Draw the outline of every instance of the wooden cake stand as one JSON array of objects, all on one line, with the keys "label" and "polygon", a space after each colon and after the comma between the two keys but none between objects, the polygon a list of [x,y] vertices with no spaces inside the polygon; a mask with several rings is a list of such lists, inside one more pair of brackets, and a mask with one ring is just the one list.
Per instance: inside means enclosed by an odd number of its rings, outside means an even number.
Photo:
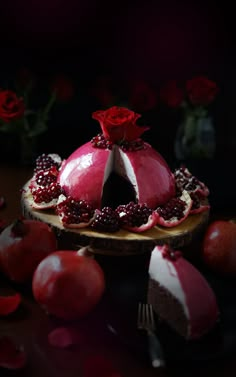
[{"label": "wooden cake stand", "polygon": [[60,222],[58,217],[53,210],[36,210],[31,207],[30,202],[31,196],[26,184],[24,188],[21,201],[22,207],[22,213],[25,218],[39,220],[50,225],[56,233],[58,240],[58,245],[60,249],[64,248],[77,250],[82,246],[89,246],[92,252],[96,254],[120,256],[145,253],[151,251],[155,245],[167,243],[175,248],[180,248],[189,244],[193,239],[204,231],[209,219],[209,211],[205,211],[201,213],[188,216],[186,220],[175,227],[169,228],[158,226],[141,233],[134,233],[124,230],[120,230],[114,233],[103,233],[92,230],[88,228],[76,229],[66,229]]}]

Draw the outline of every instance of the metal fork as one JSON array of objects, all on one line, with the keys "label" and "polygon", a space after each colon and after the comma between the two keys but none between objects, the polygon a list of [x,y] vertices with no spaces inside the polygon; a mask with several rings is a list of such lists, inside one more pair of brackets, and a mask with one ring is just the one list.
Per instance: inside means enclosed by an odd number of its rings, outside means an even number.
[{"label": "metal fork", "polygon": [[162,347],[159,340],[156,335],[155,332],[156,327],[153,313],[153,309],[151,304],[147,304],[139,303],[138,308],[138,312],[137,325],[138,329],[146,330],[147,331],[148,339],[148,347],[149,353],[153,367],[157,368],[165,365],[165,359],[163,353]]}]

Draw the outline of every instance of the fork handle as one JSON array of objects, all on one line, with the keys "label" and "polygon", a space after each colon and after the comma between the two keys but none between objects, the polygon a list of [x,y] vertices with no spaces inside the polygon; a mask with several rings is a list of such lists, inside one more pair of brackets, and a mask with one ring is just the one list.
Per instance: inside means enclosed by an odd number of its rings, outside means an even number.
[{"label": "fork handle", "polygon": [[151,358],[152,366],[156,368],[158,367],[165,366],[165,360],[163,352],[162,347],[159,340],[155,334],[153,332],[149,331],[148,332],[148,346],[150,358]]}]

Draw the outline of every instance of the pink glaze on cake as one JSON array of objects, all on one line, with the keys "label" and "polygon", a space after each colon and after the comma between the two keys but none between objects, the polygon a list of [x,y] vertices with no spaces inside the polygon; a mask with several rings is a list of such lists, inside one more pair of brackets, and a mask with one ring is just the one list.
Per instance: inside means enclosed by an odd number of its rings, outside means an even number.
[{"label": "pink glaze on cake", "polygon": [[159,205],[165,203],[175,195],[175,183],[173,175],[163,157],[148,144],[144,142],[144,148],[133,151],[125,152],[117,145],[113,145],[111,149],[96,148],[89,142],[80,147],[74,152],[63,163],[58,176],[58,182],[66,193],[75,199],[88,201],[94,208],[101,208],[102,197],[103,193],[103,187],[111,172],[115,172],[129,181],[133,187],[135,196],[138,203],[145,204],[149,207],[154,209]]},{"label": "pink glaze on cake", "polygon": [[[171,250],[168,245],[156,246],[152,252],[149,267],[149,281],[155,282],[167,292],[168,300],[175,299],[182,307],[185,318],[182,319],[187,322],[187,333],[183,335],[189,339],[195,339],[202,336],[213,328],[219,317],[219,311],[215,295],[211,287],[203,276],[193,265],[183,258],[180,252]],[[169,318],[169,314],[164,312],[160,313],[158,301],[155,302],[155,292],[149,290],[148,295],[148,300],[153,306],[156,313],[169,323],[169,325],[177,330],[173,318],[173,314],[171,314],[172,319]],[[159,300],[160,306],[162,305]]]},{"label": "pink glaze on cake", "polygon": [[75,150],[63,163],[58,178],[59,183],[67,195],[69,195],[78,200],[85,200],[92,204],[96,208],[100,208],[103,188],[104,183],[106,179],[106,172],[110,169],[110,165],[112,165],[112,157],[111,150],[105,149],[94,148],[90,141]]},{"label": "pink glaze on cake", "polygon": [[[166,203],[169,199],[175,195],[175,183],[172,172],[163,157],[153,148],[149,144],[144,142],[144,148],[137,151],[122,151],[122,149],[118,148],[118,158],[120,162],[115,164],[115,168],[119,174],[121,174],[129,180],[135,189],[138,202],[142,204],[146,203],[148,207],[155,209],[159,205]],[[120,169],[120,164],[124,164],[124,168]]]}]

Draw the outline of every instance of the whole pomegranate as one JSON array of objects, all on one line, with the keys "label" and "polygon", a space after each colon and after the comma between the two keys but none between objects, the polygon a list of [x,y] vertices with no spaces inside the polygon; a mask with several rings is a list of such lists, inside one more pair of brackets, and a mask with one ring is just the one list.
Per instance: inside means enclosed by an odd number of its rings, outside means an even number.
[{"label": "whole pomegranate", "polygon": [[105,290],[105,279],[103,271],[99,264],[92,258],[87,256],[81,255],[76,251],[68,250],[59,250],[45,258],[38,266],[34,274],[32,284],[33,294],[36,301],[50,314],[54,315],[59,318],[70,320],[78,319],[90,313],[100,300]]},{"label": "whole pomegranate", "polygon": [[204,236],[203,245],[202,256],[203,260],[208,267],[217,273],[224,275],[232,275],[236,276],[236,223],[231,221],[223,220],[214,220],[208,227]]},{"label": "whole pomegranate", "polygon": [[0,268],[9,279],[19,283],[23,283],[30,281],[37,266],[41,261],[45,257],[57,249],[57,240],[55,234],[51,228],[51,227],[46,224],[36,220],[18,220],[11,224],[4,229],[0,235]]}]

